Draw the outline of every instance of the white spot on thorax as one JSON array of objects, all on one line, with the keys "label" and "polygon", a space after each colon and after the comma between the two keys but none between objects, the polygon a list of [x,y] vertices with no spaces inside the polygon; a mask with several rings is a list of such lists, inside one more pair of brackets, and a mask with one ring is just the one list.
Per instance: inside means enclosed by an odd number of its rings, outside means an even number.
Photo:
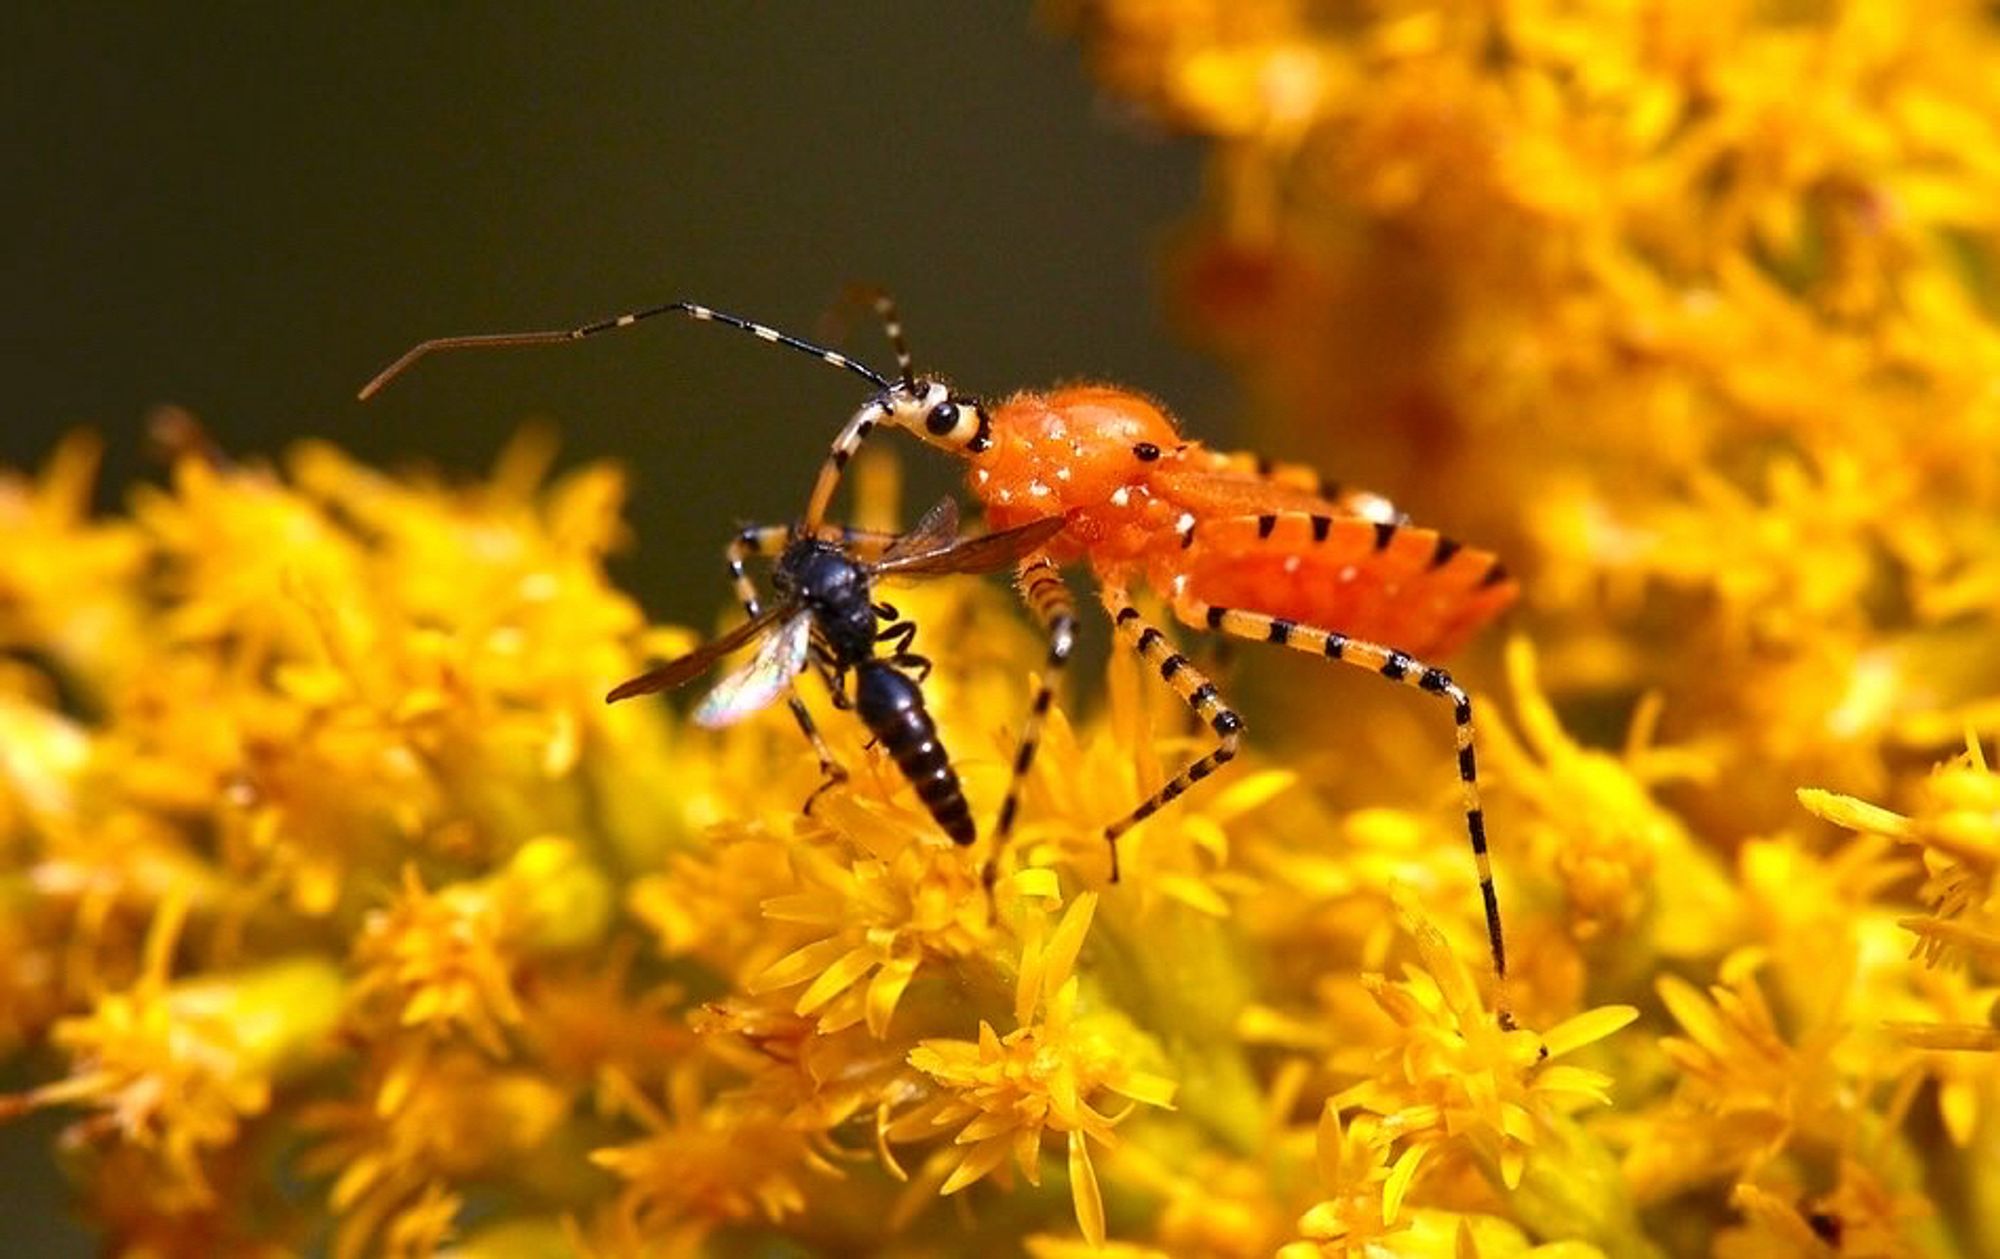
[{"label": "white spot on thorax", "polygon": [[1121,508],[1128,507],[1130,500],[1130,486],[1120,486],[1110,496],[1111,505]]},{"label": "white spot on thorax", "polygon": [[1290,555],[1285,558],[1282,566],[1284,572],[1288,575],[1295,574],[1301,566],[1301,557],[1297,555]]},{"label": "white spot on thorax", "polygon": [[1374,523],[1391,524],[1405,523],[1407,519],[1390,500],[1380,495],[1366,492],[1359,492],[1349,496],[1349,504],[1360,516]]},{"label": "white spot on thorax", "polygon": [[1192,531],[1196,523],[1196,518],[1190,512],[1183,512],[1176,521],[1174,526],[1177,533],[1185,534]]}]

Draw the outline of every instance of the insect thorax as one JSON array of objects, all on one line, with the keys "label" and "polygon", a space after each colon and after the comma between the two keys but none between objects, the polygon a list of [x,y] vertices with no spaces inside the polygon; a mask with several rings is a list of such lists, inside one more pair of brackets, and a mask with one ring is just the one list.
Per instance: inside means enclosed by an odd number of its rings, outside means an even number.
[{"label": "insect thorax", "polygon": [[781,596],[798,600],[809,610],[820,633],[841,661],[850,662],[873,655],[876,621],[868,575],[863,566],[834,543],[808,538],[792,542],[781,557],[773,578]]}]

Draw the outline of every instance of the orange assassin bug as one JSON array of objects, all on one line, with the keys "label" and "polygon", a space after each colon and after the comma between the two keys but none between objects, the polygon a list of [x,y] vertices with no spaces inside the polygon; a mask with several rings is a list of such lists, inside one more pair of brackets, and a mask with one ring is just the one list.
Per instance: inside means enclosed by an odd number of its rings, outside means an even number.
[{"label": "orange assassin bug", "polygon": [[1118,879],[1118,837],[1236,757],[1245,724],[1209,680],[1132,604],[1130,589],[1143,579],[1187,626],[1283,646],[1356,665],[1439,698],[1451,707],[1466,830],[1475,859],[1493,967],[1505,993],[1506,951],[1478,787],[1471,699],[1449,674],[1426,660],[1448,653],[1513,601],[1519,587],[1494,555],[1409,523],[1384,497],[1343,489],[1309,468],[1211,449],[1185,438],[1163,408],[1136,392],[1102,384],[1017,393],[992,404],[954,390],[940,378],[917,375],[893,302],[878,293],[873,299],[898,363],[894,380],[842,354],[761,324],[690,302],[667,303],[563,330],[442,337],[413,346],[363,387],[364,401],[420,358],[440,350],[558,344],[624,328],[664,313],[721,323],[859,375],[876,390],[839,431],[816,478],[800,528],[819,529],[845,466],[875,428],[898,427],[967,462],[970,487],[997,532],[1058,515],[1068,524],[1016,564],[1018,587],[1048,636],[1047,667],[1032,701],[994,835],[1001,843],[1011,829],[1056,681],[1072,651],[1077,626],[1075,604],[1060,569],[1088,563],[1115,630],[1211,728],[1217,744],[1104,831]]}]

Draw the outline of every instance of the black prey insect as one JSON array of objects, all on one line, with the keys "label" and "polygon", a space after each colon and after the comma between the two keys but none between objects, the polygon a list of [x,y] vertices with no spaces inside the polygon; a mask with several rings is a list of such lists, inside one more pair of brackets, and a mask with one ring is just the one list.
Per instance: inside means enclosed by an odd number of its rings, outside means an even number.
[{"label": "black prey insect", "polygon": [[[608,693],[607,703],[675,688],[697,677],[722,658],[762,636],[751,662],[724,678],[695,710],[694,721],[709,728],[732,724],[788,693],[793,715],[817,752],[825,780],[811,800],[846,777],[793,688],[793,680],[810,665],[822,675],[837,708],[851,709],[914,788],[929,813],[954,842],[969,846],[978,836],[963,790],[919,687],[931,664],[912,650],[917,626],[873,595],[874,582],[882,578],[1000,571],[1041,546],[1065,526],[1062,517],[1047,518],[1001,532],[960,540],[956,504],[946,498],[902,536],[828,527],[810,533],[789,525],[749,526],[739,532],[728,549],[731,574],[749,620],[681,658],[625,682]],[[775,555],[773,603],[764,608],[744,565],[748,558]]]}]

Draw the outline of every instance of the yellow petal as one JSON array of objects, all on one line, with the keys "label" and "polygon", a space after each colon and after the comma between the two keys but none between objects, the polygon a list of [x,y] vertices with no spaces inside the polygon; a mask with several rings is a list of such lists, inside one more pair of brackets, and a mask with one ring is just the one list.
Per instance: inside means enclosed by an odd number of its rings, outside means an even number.
[{"label": "yellow petal", "polygon": [[895,1157],[889,1142],[890,1116],[890,1104],[886,1099],[879,1103],[876,1110],[875,1137],[877,1155],[884,1169],[898,1182],[908,1183],[910,1176]]},{"label": "yellow petal", "polygon": [[1207,881],[1184,874],[1161,874],[1154,876],[1154,881],[1163,894],[1211,917],[1226,918],[1229,913],[1229,904]]},{"label": "yellow petal", "polygon": [[1041,1183],[1040,1171],[1041,1155],[1041,1130],[1038,1125],[1021,1127],[1014,1135],[1014,1153],[1016,1162],[1031,1185],[1039,1187]]},{"label": "yellow petal", "polygon": [[1034,898],[1055,901],[1060,899],[1060,883],[1055,871],[1045,868],[1017,870],[1007,881],[1011,886],[1014,894],[1023,898]]},{"label": "yellow petal", "polygon": [[1330,1100],[1325,1103],[1317,1126],[1316,1143],[1316,1165],[1322,1182],[1329,1185],[1340,1184],[1343,1169],[1342,1165],[1346,1145],[1345,1134],[1337,1106]]},{"label": "yellow petal", "polygon": [[801,1015],[810,1014],[848,989],[877,963],[879,955],[873,948],[863,945],[851,949],[826,968],[800,996],[795,1004],[794,1012]]},{"label": "yellow petal", "polygon": [[1176,1081],[1153,1073],[1134,1071],[1103,1081],[1103,1086],[1112,1092],[1136,1102],[1157,1107],[1171,1109],[1178,1086]]},{"label": "yellow petal", "polygon": [[1656,989],[1670,1012],[1688,1035],[1698,1044],[1715,1049],[1725,1048],[1729,1042],[1712,1007],[1693,986],[1675,976],[1667,975],[1656,981]]},{"label": "yellow petal", "polygon": [[965,1145],[975,1144],[1016,1131],[1018,1126],[1016,1118],[1010,1111],[994,1111],[981,1114],[965,1125],[953,1138],[954,1144]]},{"label": "yellow petal", "polygon": [[849,950],[847,942],[839,937],[832,937],[804,946],[774,963],[745,985],[750,994],[759,994],[792,986],[818,974]]},{"label": "yellow petal", "polygon": [[1560,1057],[1575,1049],[1608,1036],[1636,1020],[1639,1012],[1634,1006],[1612,1005],[1589,1010],[1564,1021],[1544,1034],[1542,1040],[1550,1058]]},{"label": "yellow petal", "polygon": [[872,1035],[879,1039],[886,1037],[889,1025],[900,999],[918,968],[920,958],[895,958],[884,963],[870,982],[867,997],[867,1024]]},{"label": "yellow petal", "polygon": [[1010,1152],[1011,1142],[1007,1136],[1001,1136],[974,1147],[968,1151],[939,1190],[940,1196],[950,1196],[984,1177],[1002,1162]]},{"label": "yellow petal", "polygon": [[1044,987],[1060,987],[1069,977],[1093,916],[1098,899],[1097,893],[1087,892],[1078,896],[1066,912],[1044,951]]},{"label": "yellow petal", "polygon": [[1795,793],[1801,805],[1809,812],[1820,818],[1850,830],[1907,839],[1914,833],[1909,818],[1852,797],[1814,788],[1802,788]]},{"label": "yellow petal", "polygon": [[1090,1157],[1086,1138],[1081,1131],[1072,1131],[1069,1136],[1068,1161],[1073,1200],[1080,1229],[1092,1247],[1102,1247],[1106,1239],[1106,1226],[1100,1189]]},{"label": "yellow petal", "polygon": [[1205,815],[1225,823],[1261,805],[1294,785],[1298,778],[1297,773],[1289,770],[1269,769],[1236,779],[1220,791],[1213,794],[1203,808]]},{"label": "yellow petal", "polygon": [[1385,1227],[1393,1225],[1399,1213],[1402,1201],[1413,1181],[1425,1151],[1426,1146],[1412,1145],[1397,1159],[1383,1188],[1382,1207],[1382,1221]]}]

